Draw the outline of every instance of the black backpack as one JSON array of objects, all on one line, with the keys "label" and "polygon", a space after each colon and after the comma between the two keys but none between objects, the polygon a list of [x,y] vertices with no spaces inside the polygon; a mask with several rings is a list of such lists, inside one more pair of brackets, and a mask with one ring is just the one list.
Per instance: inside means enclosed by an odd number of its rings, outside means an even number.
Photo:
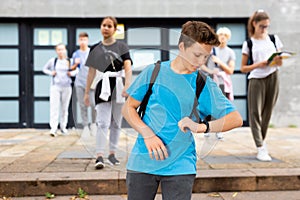
[{"label": "black backpack", "polygon": [[[138,113],[141,118],[142,119],[145,113],[146,107],[148,103],[150,97],[152,93],[152,88],[159,72],[160,70],[161,62],[159,61],[157,61],[155,65],[155,67],[152,73],[149,85],[149,87],[138,109]],[[191,118],[194,115],[199,123],[202,122],[202,121],[196,109],[196,108],[198,104],[198,99],[205,85],[206,77],[207,76],[203,75],[199,70],[197,75],[196,82],[196,98],[194,98],[193,110],[192,111],[189,117]],[[205,120],[209,120],[210,116],[209,116],[205,118],[207,119]]]},{"label": "black backpack", "polygon": [[[252,49],[253,44],[251,39],[250,38],[246,40],[247,44],[247,45],[249,49],[248,64],[248,65],[252,65],[253,64]],[[277,49],[276,43],[275,40],[275,36],[273,34],[269,34],[270,39],[273,43],[276,49]]]}]

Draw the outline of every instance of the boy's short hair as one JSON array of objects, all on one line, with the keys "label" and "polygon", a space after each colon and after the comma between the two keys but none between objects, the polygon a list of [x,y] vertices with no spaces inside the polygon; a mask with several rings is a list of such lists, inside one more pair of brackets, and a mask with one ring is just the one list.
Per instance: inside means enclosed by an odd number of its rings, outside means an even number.
[{"label": "boy's short hair", "polygon": [[79,37],[88,37],[88,33],[84,32],[81,32],[79,35]]},{"label": "boy's short hair", "polygon": [[189,21],[182,25],[181,35],[179,39],[179,43],[183,42],[185,48],[189,47],[193,44],[197,42],[200,43],[215,46],[219,46],[220,42],[219,43],[218,37],[214,30],[207,24],[203,22],[199,21]]},{"label": "boy's short hair", "polygon": [[225,27],[222,27],[218,29],[216,33],[218,34],[216,35],[222,34],[226,35],[229,40],[231,37],[231,32],[229,28]]}]

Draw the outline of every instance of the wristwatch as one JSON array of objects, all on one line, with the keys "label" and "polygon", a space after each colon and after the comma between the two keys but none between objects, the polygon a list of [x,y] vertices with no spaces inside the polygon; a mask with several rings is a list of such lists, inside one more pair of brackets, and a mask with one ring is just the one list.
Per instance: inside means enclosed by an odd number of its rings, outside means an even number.
[{"label": "wristwatch", "polygon": [[205,124],[206,125],[206,129],[204,133],[209,133],[210,131],[210,129],[209,122],[205,120],[204,119],[201,123]]}]

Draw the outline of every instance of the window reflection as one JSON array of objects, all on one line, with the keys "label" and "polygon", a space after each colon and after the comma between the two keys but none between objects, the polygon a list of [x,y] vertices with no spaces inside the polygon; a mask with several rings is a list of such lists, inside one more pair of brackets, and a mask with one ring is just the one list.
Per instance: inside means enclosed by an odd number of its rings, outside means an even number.
[{"label": "window reflection", "polygon": [[34,50],[34,71],[42,71],[44,66],[48,61],[50,58],[55,57],[57,56],[54,49],[50,49],[44,50],[45,49],[41,50]]},{"label": "window reflection", "polygon": [[[19,67],[19,50],[17,49],[7,49],[3,48],[5,49],[0,49],[0,71],[18,71]],[[7,59],[8,58],[10,59]]]},{"label": "window reflection", "polygon": [[52,45],[54,46],[58,44],[58,43],[62,43],[67,44],[67,29],[65,28],[35,28],[34,31],[34,45],[39,46],[47,46]]},{"label": "window reflection", "polygon": [[0,116],[0,123],[17,123],[19,120],[19,102],[17,101],[0,101],[0,111],[1,109]]},{"label": "window reflection", "polygon": [[133,29],[128,29],[127,33],[128,37],[128,45],[160,45],[161,43],[161,35],[160,28],[135,28]]},{"label": "window reflection", "polygon": [[84,32],[88,33],[89,39],[89,45],[92,45],[98,43],[98,42],[103,40],[103,37],[100,31],[100,28],[80,28],[76,29],[76,45],[79,46],[78,39],[80,33],[83,32]]},{"label": "window reflection", "polygon": [[8,24],[4,23],[0,23],[0,45],[19,45],[18,24],[14,23],[10,23]]},{"label": "window reflection", "polygon": [[49,123],[49,108],[50,106],[48,101],[35,101],[34,104],[34,123]]},{"label": "window reflection", "polygon": [[139,71],[143,70],[146,66],[154,63],[158,60],[161,60],[160,51],[161,50],[157,50],[133,49],[135,50],[130,50],[130,53],[133,60],[133,64],[132,69],[135,71]]},{"label": "window reflection", "polygon": [[18,75],[1,75],[0,78],[0,97],[18,97],[19,95],[19,79]]}]

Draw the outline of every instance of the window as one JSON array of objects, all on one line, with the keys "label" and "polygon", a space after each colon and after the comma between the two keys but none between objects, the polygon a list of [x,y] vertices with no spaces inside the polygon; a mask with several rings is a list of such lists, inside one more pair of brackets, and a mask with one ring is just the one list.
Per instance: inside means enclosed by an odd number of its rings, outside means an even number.
[{"label": "window", "polygon": [[86,32],[88,34],[89,38],[89,45],[92,45],[97,43],[103,40],[103,37],[100,31],[100,28],[77,28],[76,31],[76,45],[79,46],[78,40],[79,36],[80,33],[82,32]]},{"label": "window", "polygon": [[1,109],[0,116],[0,123],[19,123],[19,78],[18,74],[19,68],[19,51],[18,47],[19,43],[18,24],[14,23],[0,23],[0,111]]},{"label": "window", "polygon": [[153,46],[157,46],[161,44],[161,35],[160,28],[131,28],[133,29],[128,29],[127,33],[128,41],[127,39],[128,45],[134,45]]},{"label": "window", "polygon": [[12,23],[8,24],[2,23],[0,23],[0,45],[17,45],[19,44],[18,37],[19,39],[18,30],[18,24]]},{"label": "window", "polygon": [[8,48],[0,48],[0,71],[18,71],[19,69],[18,60],[19,62],[19,57],[18,53],[19,53],[18,49],[12,48],[14,49]]},{"label": "window", "polygon": [[51,45],[54,46],[60,43],[68,44],[67,43],[67,29],[63,28],[35,28],[34,31],[34,45],[41,46],[47,46]]},{"label": "window", "polygon": [[19,87],[18,80],[19,82],[18,75],[0,75],[0,96],[3,97],[18,97],[19,95]]}]

